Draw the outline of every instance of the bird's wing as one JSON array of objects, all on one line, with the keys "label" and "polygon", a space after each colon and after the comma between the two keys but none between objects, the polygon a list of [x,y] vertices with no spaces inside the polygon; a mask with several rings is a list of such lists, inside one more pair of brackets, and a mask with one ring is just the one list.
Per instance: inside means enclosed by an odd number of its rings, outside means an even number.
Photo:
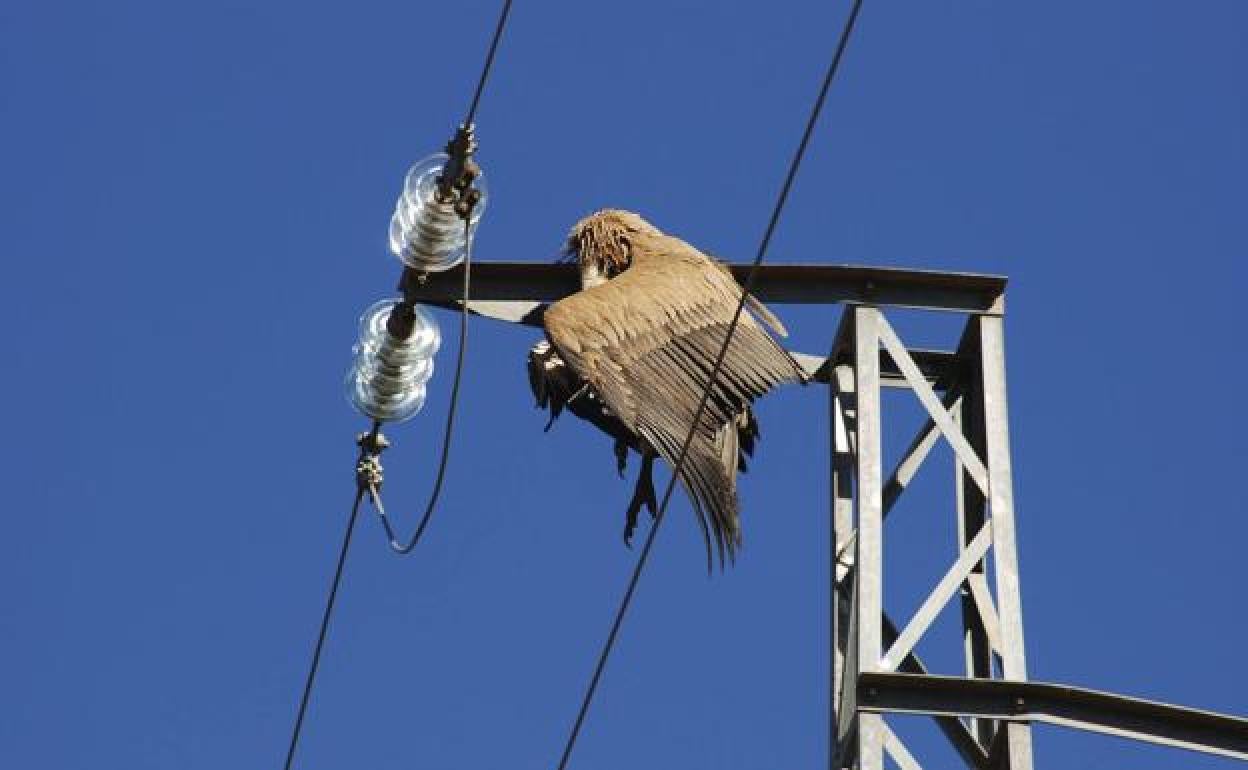
[{"label": "bird's wing", "polygon": [[[619,419],[653,446],[672,466],[676,464],[742,292],[729,273],[679,239],[663,237],[648,247],[663,253],[635,249],[631,266],[611,280],[558,301],[546,311],[544,322],[548,337],[570,367],[589,382]],[[740,541],[735,484],[736,459],[725,463],[721,431],[754,400],[781,382],[806,380],[803,371],[749,313],[742,314],[680,474],[703,526],[709,524],[722,557],[726,549],[730,558]]]}]

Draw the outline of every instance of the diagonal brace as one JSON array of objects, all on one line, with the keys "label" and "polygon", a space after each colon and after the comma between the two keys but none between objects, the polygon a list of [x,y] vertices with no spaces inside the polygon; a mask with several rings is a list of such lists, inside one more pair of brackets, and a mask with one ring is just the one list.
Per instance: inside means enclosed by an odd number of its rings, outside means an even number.
[{"label": "diagonal brace", "polygon": [[990,524],[986,524],[962,553],[924,602],[890,648],[881,662],[882,670],[893,671],[911,650],[939,612],[947,603],[975,565],[982,560],[992,542],[992,532]]},{"label": "diagonal brace", "polygon": [[968,442],[954,422],[953,417],[943,405],[914,362],[887,320],[881,314],[878,326],[878,337],[905,377],[914,392],[985,496],[990,496],[987,471],[981,459]]},{"label": "diagonal brace", "polygon": [[[882,499],[882,516],[886,518],[900,497],[912,480],[934,446],[941,433],[934,420],[929,418],[913,439],[911,444],[884,485]],[[855,530],[846,540],[837,553],[838,579],[843,579],[845,573],[854,565],[854,552],[853,548],[857,535]],[[942,402],[946,409],[951,413],[960,406],[962,397],[960,393],[950,391]],[[838,413],[836,427],[838,431],[843,430],[842,425],[847,418]]]}]

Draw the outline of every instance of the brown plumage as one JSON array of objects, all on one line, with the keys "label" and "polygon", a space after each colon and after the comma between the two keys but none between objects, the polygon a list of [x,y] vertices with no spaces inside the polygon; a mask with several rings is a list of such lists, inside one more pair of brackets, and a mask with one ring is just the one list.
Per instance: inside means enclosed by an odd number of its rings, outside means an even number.
[{"label": "brown plumage", "polygon": [[[530,379],[540,405],[550,407],[553,419],[564,405],[615,438],[621,471],[628,448],[643,456],[642,474],[628,512],[627,539],[643,502],[654,513],[654,496],[648,468],[656,455],[675,466],[742,292],[726,267],[677,238],[666,235],[634,213],[606,209],[581,220],[569,234],[568,249],[581,268],[582,290],[550,306],[543,321],[551,348],[539,344],[530,355]],[[709,558],[712,536],[721,560],[733,558],[742,541],[735,476],[753,447],[758,429],[749,404],[779,383],[806,380],[802,369],[760,324],[755,315],[782,336],[784,327],[764,306],[751,298],[749,312],[743,313],[680,473],[706,538]]]}]

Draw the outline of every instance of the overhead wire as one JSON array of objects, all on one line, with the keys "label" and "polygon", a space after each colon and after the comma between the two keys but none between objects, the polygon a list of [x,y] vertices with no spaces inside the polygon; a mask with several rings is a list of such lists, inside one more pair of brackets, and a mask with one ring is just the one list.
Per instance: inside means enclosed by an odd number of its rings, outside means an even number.
[{"label": "overhead wire", "polygon": [[[357,483],[357,488],[332,579],[309,669],[301,696],[296,718],[284,764],[284,770],[290,770],[292,767],[307,709],[336,600],[361,503],[369,487],[362,483]],[[380,422],[374,422],[371,431],[360,439],[361,450],[357,463],[357,469],[367,456],[366,442],[376,437],[380,429]]]},{"label": "overhead wire", "polygon": [[472,127],[475,117],[484,88],[492,69],[498,47],[503,33],[508,20],[513,0],[504,0],[504,2],[487,54],[464,124]]},{"label": "overhead wire", "polygon": [[861,9],[862,0],[854,0],[845,22],[801,139],[794,155],[757,252],[743,285],[740,299],[712,369],[706,386],[657,511],[597,662],[558,764],[558,770],[566,769],[607,662],[651,551],[702,415],[705,411],[736,329],[752,290],[769,245],[795,179],[832,82],[838,70]]},{"label": "overhead wire", "polygon": [[[365,473],[363,463],[379,453],[380,421],[374,421],[370,431],[360,438],[361,451],[357,463],[357,487],[311,659],[284,764],[284,770],[291,770],[325,643],[361,503],[366,493],[375,504],[393,549],[405,554],[414,547],[425,530],[440,494],[448,462],[467,344],[468,306],[470,295],[470,273],[473,238],[465,215],[466,228],[463,291],[460,328],[460,338],[455,372],[449,404],[441,458],[433,492],[415,533],[408,543],[400,543],[395,535],[383,508],[378,488],[378,480]],[[500,41],[509,19],[512,0],[504,0],[500,13],[461,133],[472,128],[484,89],[491,73]]]}]

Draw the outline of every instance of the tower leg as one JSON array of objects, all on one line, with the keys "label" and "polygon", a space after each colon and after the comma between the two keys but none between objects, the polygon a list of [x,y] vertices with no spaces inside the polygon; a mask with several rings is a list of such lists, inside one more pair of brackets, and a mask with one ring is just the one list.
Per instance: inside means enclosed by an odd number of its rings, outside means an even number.
[{"label": "tower leg", "polygon": [[[854,374],[857,408],[856,474],[857,480],[857,538],[856,542],[854,607],[856,615],[856,675],[865,671],[879,671],[882,654],[881,643],[883,541],[882,462],[881,458],[879,311],[873,307],[857,307],[853,309],[855,359]],[[857,715],[857,757],[859,770],[883,770],[884,729],[881,715],[859,711]]]},{"label": "tower leg", "polygon": [[[829,595],[830,644],[828,770],[844,770],[852,765],[851,741],[842,729],[841,720],[847,725],[853,722],[853,713],[842,709],[846,679],[846,657],[850,647],[852,594],[848,587],[852,580],[854,529],[853,522],[855,455],[852,442],[856,431],[856,402],[853,366],[834,366],[830,383],[830,479],[831,499],[830,524]],[[830,359],[835,360],[842,345],[850,343],[846,335],[852,326],[852,312],[846,311],[833,343]]]},{"label": "tower leg", "polygon": [[[1002,673],[1004,679],[1023,681],[1027,680],[1014,517],[1012,473],[1009,441],[1003,330],[1003,319],[998,316],[975,316],[970,322],[978,325],[979,339],[985,457],[989,473],[989,504],[991,509],[997,595],[999,609]],[[1032,753],[1030,725],[1011,722],[1005,726],[1005,748],[1010,770],[1032,770]]]},{"label": "tower leg", "polygon": [[[972,581],[986,580],[985,562],[981,560],[973,566],[969,580],[961,587],[961,602],[965,673],[970,678],[989,679],[993,677],[992,648],[989,641],[988,626],[972,588]],[[960,550],[964,550],[985,523],[986,499],[955,453],[955,490],[957,505],[958,542]],[[954,413],[968,442],[980,457],[984,456],[981,400],[973,396],[964,398],[954,409]],[[995,730],[994,720],[973,717],[970,721],[972,731],[980,745],[987,751],[991,745]],[[974,394],[974,386],[969,387]]]}]

